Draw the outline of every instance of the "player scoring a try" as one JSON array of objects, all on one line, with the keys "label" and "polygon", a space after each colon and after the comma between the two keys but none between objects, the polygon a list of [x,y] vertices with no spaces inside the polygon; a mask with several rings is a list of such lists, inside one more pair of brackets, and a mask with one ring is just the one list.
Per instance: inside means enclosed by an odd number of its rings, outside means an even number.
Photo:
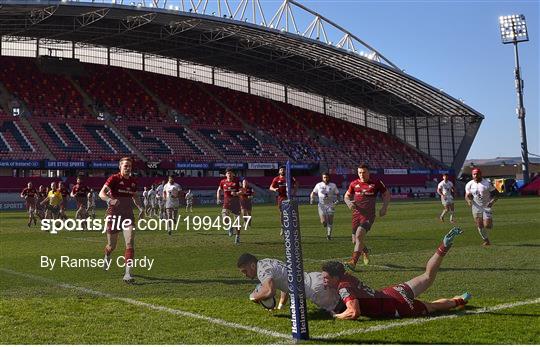
[{"label": "player scoring a try", "polygon": [[[109,220],[107,220],[107,244],[105,248],[105,258],[108,264],[112,252],[116,248],[119,232],[123,232],[125,243],[125,274],[123,279],[127,284],[133,281],[130,264],[134,258],[134,234],[133,225],[135,221],[132,202],[133,201],[139,210],[144,212],[137,191],[137,183],[135,178],[131,176],[132,170],[132,158],[125,157],[119,160],[119,166],[120,172],[109,177],[102,188],[99,194],[100,199],[106,202],[108,206],[106,214]],[[112,218],[116,218],[116,223],[112,224]],[[127,227],[122,228],[122,221],[126,221],[124,225]]]}]

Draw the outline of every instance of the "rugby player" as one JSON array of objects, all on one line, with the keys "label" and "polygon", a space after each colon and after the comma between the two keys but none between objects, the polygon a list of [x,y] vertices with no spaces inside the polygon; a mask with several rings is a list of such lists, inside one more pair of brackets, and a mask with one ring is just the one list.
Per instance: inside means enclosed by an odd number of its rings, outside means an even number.
[{"label": "rugby player", "polygon": [[443,259],[450,248],[455,237],[463,232],[457,227],[451,230],[446,235],[435,253],[428,262],[424,273],[406,282],[384,288],[380,290],[373,290],[355,277],[345,272],[345,268],[342,263],[335,261],[326,262],[322,266],[324,285],[337,290],[346,307],[344,311],[333,316],[338,319],[353,320],[363,316],[373,318],[394,318],[417,317],[425,316],[433,312],[448,311],[454,308],[463,308],[471,298],[469,292],[450,299],[439,299],[432,302],[426,302],[415,299],[426,291],[433,283]]},{"label": "rugby player", "polygon": [[321,223],[326,230],[326,237],[329,241],[332,239],[333,221],[335,210],[335,206],[338,202],[339,192],[337,187],[334,182],[330,182],[330,175],[326,172],[322,172],[322,181],[316,184],[310,195],[310,204],[314,204],[314,196],[318,195],[318,211]]},{"label": "rugby player", "polygon": [[90,189],[90,190],[87,195],[87,215],[93,219],[95,218],[96,199],[96,195],[94,189]]},{"label": "rugby player", "polygon": [[443,206],[443,210],[439,218],[441,222],[444,222],[444,216],[448,211],[450,215],[450,222],[454,224],[454,204],[455,190],[454,186],[452,182],[448,180],[448,174],[444,173],[442,177],[444,179],[437,185],[437,192],[441,198],[441,202]]},{"label": "rugby player", "polygon": [[[150,201],[149,203],[148,192],[149,192],[147,187],[145,186],[144,186],[142,194],[143,201],[144,211],[147,212],[149,207]],[[148,213],[147,214],[148,216]]]},{"label": "rugby player", "polygon": [[156,193],[155,185],[153,184],[152,184],[149,191],[147,195],[148,199],[148,206],[145,212],[150,217],[155,216],[153,217],[157,216],[157,212]]},{"label": "rugby player", "polygon": [[156,188],[156,193],[155,195],[157,212],[158,212],[159,219],[164,219],[165,217],[165,202],[163,199],[163,192],[164,186],[166,183],[165,179],[164,181],[163,179],[158,186]]},{"label": "rugby player", "polygon": [[473,179],[466,184],[465,191],[465,199],[468,205],[472,210],[472,214],[478,231],[483,240],[482,246],[490,246],[491,244],[488,236],[488,232],[486,229],[491,230],[493,226],[493,222],[492,207],[497,200],[499,195],[499,193],[489,180],[483,178],[481,170],[478,168],[473,168],[472,173]]},{"label": "rugby player", "polygon": [[[277,309],[282,309],[288,299],[289,287],[287,277],[287,269],[286,264],[279,260],[275,259],[266,259],[258,260],[253,254],[245,253],[240,256],[237,262],[237,267],[247,278],[252,279],[256,278],[261,282],[261,287],[257,293],[252,297],[252,301],[256,302],[275,296],[276,290],[280,290],[280,297]],[[336,288],[324,287],[322,272],[312,272],[310,273],[304,273],[304,280],[306,295],[310,300],[320,308],[330,312],[341,312],[344,308],[340,303],[340,298]]]},{"label": "rugby player", "polygon": [[189,212],[193,212],[193,194],[190,189],[186,193],[185,197],[186,205],[186,211],[187,213],[189,208]]},{"label": "rugby player", "polygon": [[[239,223],[239,217],[241,213],[239,196],[240,184],[239,179],[235,177],[233,170],[228,168],[226,170],[226,177],[220,181],[216,194],[217,205],[221,204],[221,200],[220,197],[223,190],[223,197],[222,218],[229,217],[231,221],[231,226],[228,230],[228,235],[233,236],[233,223]],[[236,228],[236,233],[234,243],[238,245],[240,242],[240,224]]]},{"label": "rugby player", "polygon": [[354,248],[351,259],[345,264],[349,269],[354,270],[361,254],[363,257],[363,261],[365,265],[369,264],[369,259],[368,250],[364,242],[365,237],[371,228],[375,220],[376,214],[375,210],[376,206],[376,199],[379,192],[382,196],[383,204],[379,212],[379,216],[383,218],[386,214],[391,195],[383,183],[379,180],[374,180],[370,178],[369,165],[363,164],[358,166],[357,172],[359,178],[351,182],[347,191],[344,197],[344,201],[352,212],[352,240],[354,244]]},{"label": "rugby player", "polygon": [[[178,213],[179,205],[179,195],[182,189],[179,184],[175,183],[173,176],[169,176],[168,181],[163,188],[163,198],[165,202],[166,217],[170,220],[175,221],[177,217]],[[173,226],[172,227],[171,222],[167,222],[166,225],[168,234],[171,235]]]},{"label": "rugby player", "polygon": [[29,216],[28,223],[28,227],[30,227],[33,221],[35,226],[37,222],[36,212],[37,208],[36,200],[38,193],[33,186],[32,182],[28,182],[26,187],[25,187],[20,194],[20,197],[24,199],[27,211]]},{"label": "rugby player", "polygon": [[48,192],[46,187],[42,185],[40,185],[38,189],[37,195],[36,212],[40,219],[43,219],[45,216],[45,209],[43,205],[41,203],[47,196]]},{"label": "rugby player", "polygon": [[253,189],[249,184],[246,178],[242,182],[242,186],[239,193],[240,198],[240,202],[242,217],[244,221],[246,228],[251,227],[252,221],[251,217],[248,221],[245,217],[253,215],[252,214],[253,199],[255,193]]},{"label": "rugby player", "polygon": [[[285,176],[286,170],[285,166],[281,166],[279,169],[278,174],[272,181],[271,186],[270,184],[269,190],[277,193],[276,201],[280,212],[281,217],[281,206],[283,201],[293,197],[287,197],[287,181]],[[292,190],[292,195],[296,196],[297,191],[298,187],[298,183],[293,176],[291,180],[293,185]],[[283,235],[283,230],[281,227],[280,235]]]},{"label": "rugby player", "polygon": [[63,200],[62,193],[57,189],[56,182],[51,182],[50,188],[45,199],[41,201],[41,205],[46,205],[45,216],[46,219],[55,219],[60,218],[60,211],[61,205]]},{"label": "rugby player", "polygon": [[64,181],[59,181],[58,186],[58,190],[62,196],[62,200],[59,207],[59,217],[64,220],[68,218],[67,217],[66,211],[69,192],[65,185]]},{"label": "rugby player", "polygon": [[86,218],[87,210],[87,201],[88,197],[87,196],[90,188],[82,183],[82,178],[78,177],[75,184],[72,189],[70,196],[76,200],[77,205],[77,209],[75,219],[82,219]]},{"label": "rugby player", "polygon": [[[132,282],[131,266],[127,265],[134,259],[134,233],[133,226],[135,221],[132,202],[134,202],[139,211],[143,210],[137,191],[137,182],[135,178],[131,176],[132,170],[132,159],[128,157],[120,158],[119,165],[120,172],[109,177],[102,188],[99,194],[100,199],[106,202],[108,206],[106,214],[107,224],[107,244],[104,251],[106,262],[109,262],[111,254],[116,247],[119,234],[122,230],[125,243],[125,273],[123,280],[127,283]],[[121,218],[119,222],[126,221],[127,226],[122,229],[122,223],[117,222]],[[114,224],[112,218],[116,218],[116,222]]]}]

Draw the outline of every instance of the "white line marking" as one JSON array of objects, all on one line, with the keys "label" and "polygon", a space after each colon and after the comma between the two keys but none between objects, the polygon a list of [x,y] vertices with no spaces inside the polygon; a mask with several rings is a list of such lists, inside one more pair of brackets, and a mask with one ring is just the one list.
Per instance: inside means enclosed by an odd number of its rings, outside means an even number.
[{"label": "white line marking", "polygon": [[291,335],[281,333],[257,327],[230,322],[217,318],[208,317],[203,315],[181,310],[169,308],[164,306],[156,305],[128,298],[120,297],[106,293],[87,288],[75,286],[70,284],[55,281],[51,279],[35,275],[19,272],[4,268],[0,268],[0,271],[14,275],[49,283],[65,289],[69,289],[114,300],[125,302],[137,306],[148,308],[153,310],[165,312],[176,315],[196,319],[203,320],[215,324],[235,329],[239,329],[258,333],[264,335],[288,340],[292,340]]},{"label": "white line marking", "polygon": [[65,239],[80,240],[84,241],[100,243],[106,243],[106,240],[102,240],[89,238],[79,237],[70,237],[66,236]]},{"label": "white line marking", "polygon": [[468,315],[472,315],[488,313],[492,312],[525,305],[537,304],[540,303],[540,298],[511,303],[502,304],[491,307],[485,307],[477,310],[469,311],[462,311],[452,315],[447,315],[424,318],[420,318],[403,321],[400,321],[387,324],[377,325],[365,328],[346,330],[341,332],[312,337],[316,339],[332,339],[343,336],[366,333],[380,331],[390,329],[392,328],[424,323],[437,320],[450,319],[461,317]]}]

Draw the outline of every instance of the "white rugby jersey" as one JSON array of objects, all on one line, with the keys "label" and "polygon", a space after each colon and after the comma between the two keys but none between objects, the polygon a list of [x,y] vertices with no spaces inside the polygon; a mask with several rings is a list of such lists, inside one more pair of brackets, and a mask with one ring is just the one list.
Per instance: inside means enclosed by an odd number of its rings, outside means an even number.
[{"label": "white rugby jersey", "polygon": [[445,182],[443,179],[438,185],[437,190],[441,190],[443,196],[446,196],[451,195],[452,191],[452,189],[454,186],[452,182],[450,181]]},{"label": "white rugby jersey", "polygon": [[147,195],[149,203],[150,202],[151,202],[155,201],[156,193],[155,189],[151,188],[153,189],[148,190],[148,195]]},{"label": "white rugby jersey", "polygon": [[490,193],[495,190],[495,188],[488,179],[482,179],[481,183],[473,180],[469,181],[466,185],[465,190],[467,195],[469,194],[473,194],[473,203],[474,203],[482,207],[486,208],[488,204],[491,199]]},{"label": "white rugby jersey", "polygon": [[319,203],[327,205],[334,203],[337,199],[339,192],[337,186],[331,182],[326,185],[323,181],[316,184],[312,192],[318,194]]},{"label": "white rugby jersey", "polygon": [[304,273],[304,277],[305,287],[307,297],[311,300],[318,306],[328,311],[332,311],[337,305],[340,299],[337,289],[329,287],[325,287],[323,281],[323,277],[322,272],[311,272],[309,273]]},{"label": "white rugby jersey", "polygon": [[284,292],[289,292],[288,287],[287,273],[287,269],[285,263],[276,259],[271,259],[268,258],[257,261],[257,276],[260,282],[263,283],[268,279],[272,279],[274,284],[275,288],[280,290]]},{"label": "white rugby jersey", "polygon": [[87,203],[88,207],[95,207],[96,203],[96,193],[94,192],[89,192],[87,195]]},{"label": "white rugby jersey", "polygon": [[160,184],[156,189],[156,198],[158,199],[162,199],[163,197],[163,195],[164,185],[162,185]]},{"label": "white rugby jersey", "polygon": [[167,195],[167,199],[176,198],[178,198],[180,190],[181,191],[182,190],[179,184],[175,183],[172,184],[168,183],[167,182],[163,188],[163,190],[166,194]]}]

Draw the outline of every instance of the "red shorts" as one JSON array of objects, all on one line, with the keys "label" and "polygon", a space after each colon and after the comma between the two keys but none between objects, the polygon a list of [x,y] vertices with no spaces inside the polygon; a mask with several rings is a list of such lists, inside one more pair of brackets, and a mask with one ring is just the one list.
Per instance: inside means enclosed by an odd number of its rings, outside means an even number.
[{"label": "red shorts", "polygon": [[241,211],[240,210],[240,202],[238,198],[232,198],[234,199],[230,199],[224,200],[223,209],[228,210],[232,213],[236,215],[240,215]]},{"label": "red shorts", "polygon": [[25,204],[27,211],[29,208],[36,209],[36,199],[34,198],[27,198]]},{"label": "red shorts", "polygon": [[288,198],[278,195],[276,198],[277,205],[281,212],[281,206],[283,201],[287,199]]},{"label": "red shorts", "polygon": [[[406,283],[402,283],[394,286],[384,288],[382,292],[387,295],[394,299],[395,311],[401,318],[406,317],[418,317],[425,316],[429,313],[426,307],[421,301],[415,299],[412,289]],[[392,316],[392,318],[395,317],[395,312]]]},{"label": "red shorts", "polygon": [[118,233],[123,231],[123,226],[128,227],[134,225],[135,218],[133,212],[133,210],[130,205],[130,209],[117,209],[113,210],[110,206],[107,210],[106,216],[111,216],[107,224],[107,233],[112,234]]},{"label": "red shorts", "polygon": [[375,220],[375,215],[366,216],[366,215],[361,213],[356,210],[354,210],[352,216],[352,234],[355,234],[358,227],[362,227],[366,232],[370,230]]}]

